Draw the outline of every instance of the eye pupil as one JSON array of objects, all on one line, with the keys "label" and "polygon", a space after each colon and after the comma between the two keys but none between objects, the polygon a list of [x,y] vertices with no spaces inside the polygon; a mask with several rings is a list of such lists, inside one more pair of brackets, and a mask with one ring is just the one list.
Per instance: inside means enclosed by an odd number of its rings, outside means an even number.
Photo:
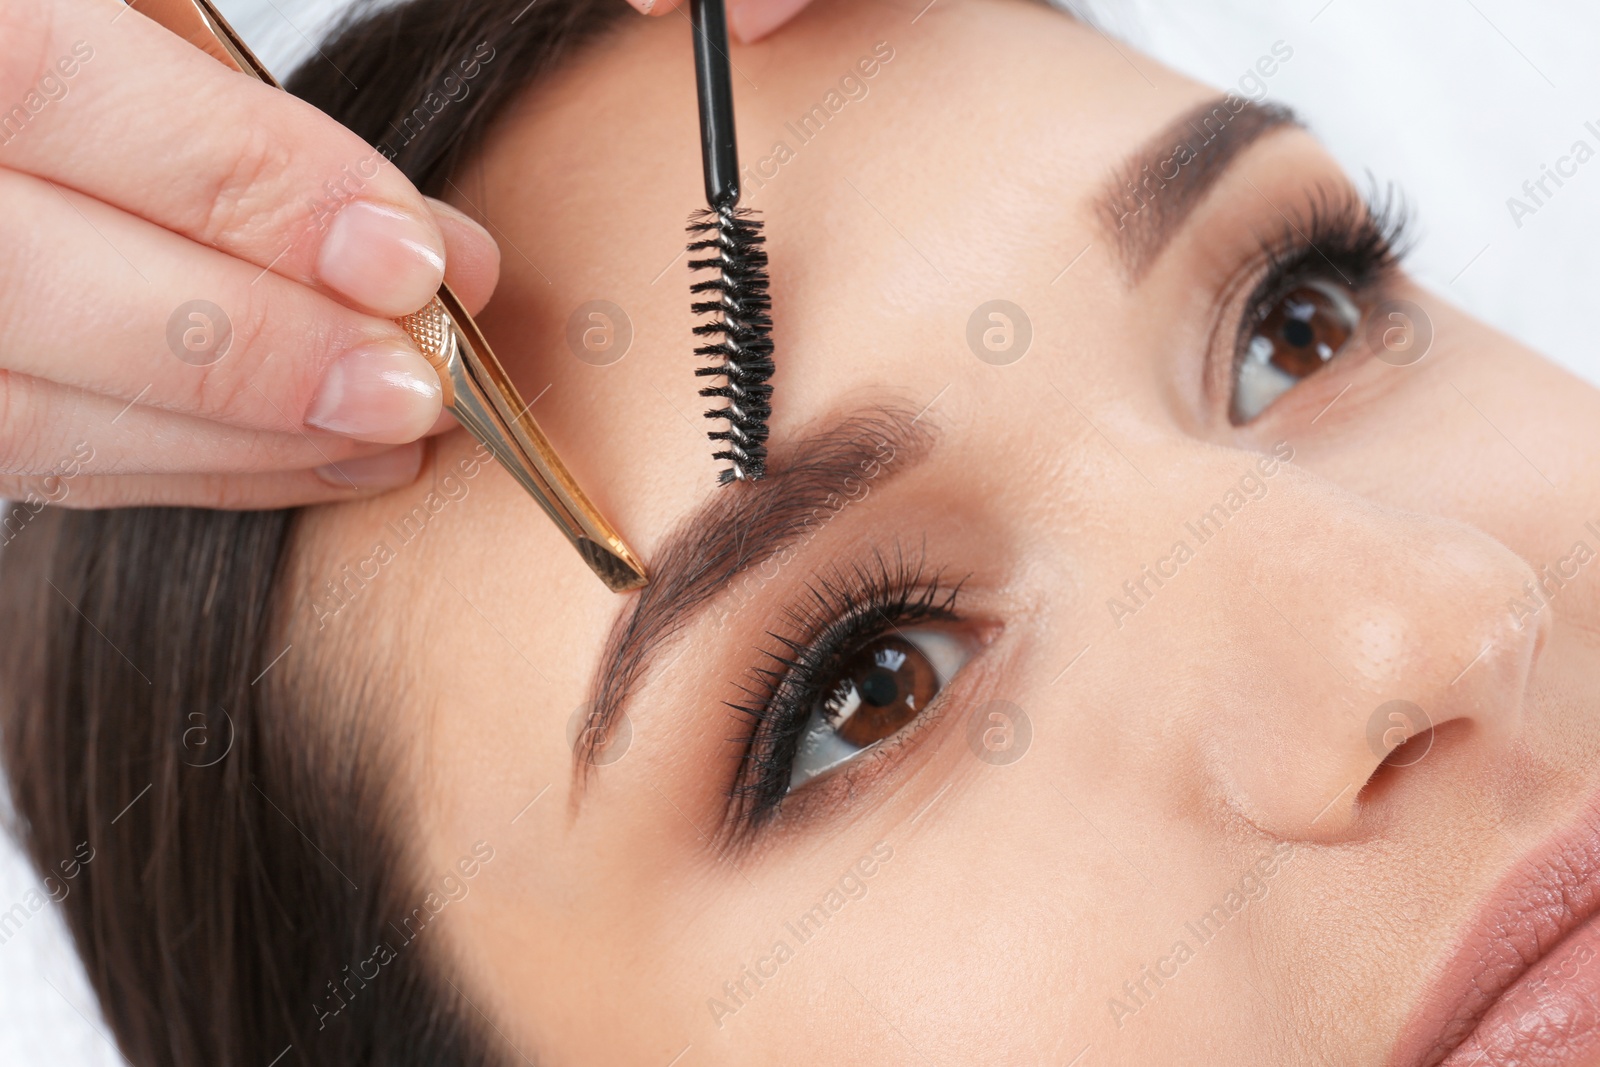
[{"label": "eye pupil", "polygon": [[857,687],[863,699],[868,703],[878,707],[888,706],[899,698],[899,686],[896,674],[892,671],[877,667],[857,682]]},{"label": "eye pupil", "polygon": [[937,673],[925,654],[914,645],[896,636],[878,637],[851,655],[841,666],[839,684],[833,689],[825,710],[837,736],[856,747],[864,747],[892,735],[918,715],[937,694],[939,683]]},{"label": "eye pupil", "polygon": [[1303,347],[1310,344],[1315,335],[1314,331],[1308,323],[1297,319],[1289,319],[1283,327],[1283,337],[1292,345],[1296,347]]}]

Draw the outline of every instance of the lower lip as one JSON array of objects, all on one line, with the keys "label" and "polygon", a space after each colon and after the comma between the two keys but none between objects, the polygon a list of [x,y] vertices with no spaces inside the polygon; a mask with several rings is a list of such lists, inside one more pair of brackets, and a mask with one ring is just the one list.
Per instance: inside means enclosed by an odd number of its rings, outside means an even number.
[{"label": "lower lip", "polygon": [[1470,1035],[1443,1063],[1440,1067],[1600,1067],[1600,914],[1573,930],[1497,998]]}]

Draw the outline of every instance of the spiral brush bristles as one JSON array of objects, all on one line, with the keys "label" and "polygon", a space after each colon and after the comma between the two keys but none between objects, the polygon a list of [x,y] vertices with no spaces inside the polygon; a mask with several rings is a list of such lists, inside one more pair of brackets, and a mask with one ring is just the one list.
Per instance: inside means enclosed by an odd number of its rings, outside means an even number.
[{"label": "spiral brush bristles", "polygon": [[693,328],[696,335],[719,339],[697,348],[695,354],[719,360],[716,365],[696,368],[696,376],[721,376],[725,383],[700,389],[699,396],[723,398],[727,405],[706,411],[706,418],[727,420],[727,429],[707,433],[711,440],[724,445],[713,457],[731,464],[718,475],[721,483],[762,478],[765,472],[771,387],[768,383],[773,371],[769,284],[762,224],[749,209],[724,208],[699,211],[690,218],[688,233],[699,237],[688,245],[689,253],[713,253],[705,258],[690,258],[691,271],[717,271],[717,276],[691,285],[691,294],[714,294],[713,298],[695,301],[691,308],[696,315],[716,314],[716,318]]}]

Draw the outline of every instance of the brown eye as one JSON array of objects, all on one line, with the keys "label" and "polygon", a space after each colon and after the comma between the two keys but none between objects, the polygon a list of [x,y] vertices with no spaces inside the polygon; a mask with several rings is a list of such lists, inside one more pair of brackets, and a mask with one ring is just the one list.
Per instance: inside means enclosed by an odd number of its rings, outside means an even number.
[{"label": "brown eye", "polygon": [[1310,281],[1291,289],[1257,308],[1257,316],[1238,363],[1231,416],[1236,425],[1250,421],[1275,399],[1333,359],[1355,333],[1360,321],[1360,311],[1343,285],[1324,281]]},{"label": "brown eye", "polygon": [[838,680],[823,703],[823,718],[841,740],[861,749],[894,734],[921,713],[939,691],[940,681],[934,666],[919,648],[897,636],[880,636],[851,655],[840,668]]},{"label": "brown eye", "polygon": [[926,627],[906,628],[865,640],[854,639],[839,659],[817,677],[809,714],[796,745],[788,787],[792,789],[842,765],[918,720],[976,651],[970,637],[949,630]]}]

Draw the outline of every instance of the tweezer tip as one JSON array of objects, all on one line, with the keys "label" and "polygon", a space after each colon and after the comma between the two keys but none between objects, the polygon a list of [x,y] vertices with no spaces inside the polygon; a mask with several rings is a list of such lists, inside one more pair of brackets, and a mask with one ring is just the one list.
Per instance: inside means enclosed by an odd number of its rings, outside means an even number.
[{"label": "tweezer tip", "polygon": [[590,567],[613,592],[624,592],[643,587],[648,583],[648,578],[641,567],[624,559],[602,544],[587,538],[580,538],[575,542],[578,550]]}]

